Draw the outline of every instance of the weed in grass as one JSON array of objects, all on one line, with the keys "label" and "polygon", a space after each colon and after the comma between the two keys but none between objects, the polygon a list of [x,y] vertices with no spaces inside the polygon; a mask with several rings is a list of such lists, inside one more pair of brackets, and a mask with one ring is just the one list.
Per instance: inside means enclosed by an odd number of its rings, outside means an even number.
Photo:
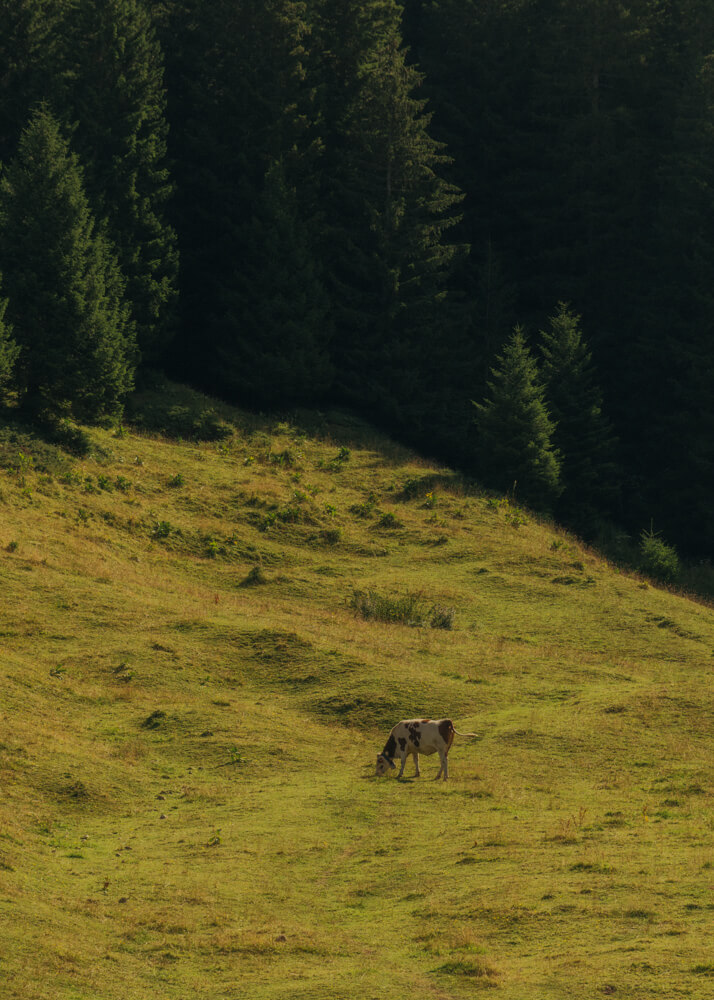
[{"label": "weed in grass", "polygon": [[16,457],[13,468],[17,476],[20,486],[24,488],[27,486],[27,477],[34,469],[34,458],[26,453],[19,451]]},{"label": "weed in grass", "polygon": [[378,527],[383,529],[392,530],[403,528],[403,525],[395,515],[391,512],[387,512],[380,517],[377,523]]},{"label": "weed in grass", "polygon": [[205,539],[204,546],[205,544],[204,552],[205,556],[210,559],[215,559],[220,555],[225,553],[225,550],[216,539],[210,538]]},{"label": "weed in grass", "polygon": [[185,485],[185,481],[184,476],[180,473],[176,473],[170,477],[167,484],[169,488],[175,489],[183,487]]}]

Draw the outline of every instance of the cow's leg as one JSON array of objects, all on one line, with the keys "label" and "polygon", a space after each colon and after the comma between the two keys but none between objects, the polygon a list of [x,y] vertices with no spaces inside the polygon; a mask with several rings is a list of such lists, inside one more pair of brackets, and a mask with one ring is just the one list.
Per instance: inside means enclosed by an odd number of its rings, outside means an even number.
[{"label": "cow's leg", "polygon": [[418,755],[418,751],[413,751],[412,755],[413,755],[415,766],[415,777],[420,777],[420,772]]},{"label": "cow's leg", "polygon": [[407,756],[406,752],[401,752],[400,755],[401,761],[401,765],[399,773],[397,777],[400,778],[404,775],[403,774],[406,762]]},{"label": "cow's leg", "polygon": [[447,755],[445,751],[439,750],[440,761],[441,765],[439,771],[436,776],[435,780],[437,780],[443,775],[444,780],[447,780],[448,776],[448,762]]}]

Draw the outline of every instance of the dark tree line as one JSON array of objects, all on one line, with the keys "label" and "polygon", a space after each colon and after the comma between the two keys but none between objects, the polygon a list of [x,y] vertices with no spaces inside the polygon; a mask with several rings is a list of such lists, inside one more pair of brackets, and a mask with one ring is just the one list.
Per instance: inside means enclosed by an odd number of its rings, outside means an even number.
[{"label": "dark tree line", "polygon": [[636,531],[651,521],[691,552],[714,555],[714,361],[714,8],[703,0],[452,0],[0,0],[0,392],[32,416],[104,419],[117,414],[138,370],[159,366],[251,407],[272,408],[347,403],[422,448],[456,463],[483,482],[552,512],[587,535],[613,517]]}]

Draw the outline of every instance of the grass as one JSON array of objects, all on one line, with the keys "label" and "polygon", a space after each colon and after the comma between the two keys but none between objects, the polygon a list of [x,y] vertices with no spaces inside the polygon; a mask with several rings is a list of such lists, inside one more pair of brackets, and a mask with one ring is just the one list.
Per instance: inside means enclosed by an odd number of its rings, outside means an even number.
[{"label": "grass", "polygon": [[[441,1000],[485,992],[511,1000],[609,995],[630,998],[706,996],[712,976],[710,937],[714,832],[712,789],[714,620],[711,609],[621,572],[565,534],[477,494],[460,481],[340,414],[276,425],[166,386],[136,402],[136,423],[117,434],[91,429],[91,454],[74,460],[20,431],[0,434],[0,789],[0,993],[14,1000],[173,1000],[206,997],[382,999],[396,989]],[[427,757],[420,781],[373,778],[374,762],[394,721],[411,716],[453,717],[457,729],[481,734],[452,748],[448,784],[428,780],[438,767]],[[449,609],[450,629],[360,618],[349,604],[356,592],[385,596],[419,594],[426,608]],[[392,513],[397,531],[379,526]]]}]

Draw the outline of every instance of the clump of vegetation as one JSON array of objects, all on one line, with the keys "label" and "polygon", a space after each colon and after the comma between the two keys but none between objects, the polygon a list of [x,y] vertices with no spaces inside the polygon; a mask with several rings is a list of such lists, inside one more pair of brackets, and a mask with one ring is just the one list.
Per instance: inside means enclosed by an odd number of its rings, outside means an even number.
[{"label": "clump of vegetation", "polygon": [[479,960],[472,960],[470,961],[450,961],[438,967],[437,972],[445,975],[458,976],[462,976],[475,979],[490,978],[497,975],[496,971],[485,963]]},{"label": "clump of vegetation", "polygon": [[342,540],[342,533],[340,528],[332,528],[330,529],[323,529],[320,533],[319,537],[326,545],[336,545]]},{"label": "clump of vegetation", "polygon": [[380,517],[377,523],[378,527],[391,530],[403,527],[402,523],[398,519],[392,512],[387,512]]},{"label": "clump of vegetation", "polygon": [[207,558],[215,559],[219,554],[223,554],[224,551],[217,540],[211,537],[205,538],[205,554]]},{"label": "clump of vegetation", "polygon": [[327,462],[321,459],[318,463],[318,467],[328,471],[337,472],[341,471],[346,463],[351,459],[351,451],[348,447],[342,446],[339,450],[336,456]]},{"label": "clump of vegetation", "polygon": [[270,451],[268,457],[270,463],[282,467],[292,468],[296,466],[299,461],[301,456],[287,448],[282,451],[277,453]]},{"label": "clump of vegetation", "polygon": [[379,594],[373,590],[363,591],[354,591],[350,605],[364,620],[373,620],[388,623],[398,623],[417,626],[422,624],[426,616],[426,610],[423,595],[419,592],[408,591],[401,595],[387,595]]},{"label": "clump of vegetation", "polygon": [[156,730],[160,728],[167,718],[165,710],[156,710],[141,722],[141,728],[152,730]]},{"label": "clump of vegetation", "polygon": [[649,531],[643,530],[640,539],[640,567],[648,575],[664,583],[669,583],[675,580],[680,572],[680,561],[675,548],[667,544],[650,526]]},{"label": "clump of vegetation", "polygon": [[452,630],[455,617],[455,610],[454,608],[437,605],[433,605],[430,614],[430,627],[439,629]]},{"label": "clump of vegetation", "polygon": [[243,580],[239,584],[240,587],[252,587],[262,585],[268,582],[261,566],[257,565],[251,569]]},{"label": "clump of vegetation", "polygon": [[503,512],[506,523],[517,528],[528,523],[528,520],[523,511],[507,495],[497,499],[492,497],[488,499],[486,505],[489,510]]},{"label": "clump of vegetation", "polygon": [[377,498],[374,493],[370,493],[366,499],[349,507],[349,512],[358,517],[365,519],[371,517],[374,512]]},{"label": "clump of vegetation", "polygon": [[205,397],[184,393],[177,403],[176,396],[165,392],[130,398],[128,409],[133,423],[146,430],[158,432],[170,438],[198,441],[220,441],[232,435],[232,428],[225,420],[221,418]]}]

